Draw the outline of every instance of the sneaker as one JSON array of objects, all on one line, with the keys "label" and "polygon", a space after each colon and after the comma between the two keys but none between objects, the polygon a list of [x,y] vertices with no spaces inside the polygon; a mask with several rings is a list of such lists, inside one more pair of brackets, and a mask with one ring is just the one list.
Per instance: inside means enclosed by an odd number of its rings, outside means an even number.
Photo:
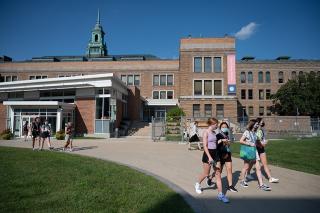
[{"label": "sneaker", "polygon": [[260,189],[264,191],[271,191],[271,188],[269,186],[262,184],[263,185],[259,186]]},{"label": "sneaker", "polygon": [[254,180],[254,178],[252,174],[248,174],[246,177],[247,180]]},{"label": "sneaker", "polygon": [[271,177],[269,180],[270,183],[278,183],[279,181],[279,179]]},{"label": "sneaker", "polygon": [[234,186],[230,186],[226,189],[232,192],[238,192],[238,191]]},{"label": "sneaker", "polygon": [[201,187],[202,186],[198,183],[195,184],[195,189],[197,194],[201,194],[202,192]]},{"label": "sneaker", "polygon": [[37,149],[33,148],[32,150],[35,151]]},{"label": "sneaker", "polygon": [[70,147],[69,152],[73,152],[73,149],[71,148]]},{"label": "sneaker", "polygon": [[208,187],[212,187],[215,183],[212,179],[213,178],[209,179],[211,178],[207,178],[206,183]]},{"label": "sneaker", "polygon": [[248,186],[247,182],[245,181],[241,181],[240,184],[241,186],[247,188]]},{"label": "sneaker", "polygon": [[217,198],[219,198],[217,199],[225,203],[229,203],[229,199],[222,193],[219,193]]}]

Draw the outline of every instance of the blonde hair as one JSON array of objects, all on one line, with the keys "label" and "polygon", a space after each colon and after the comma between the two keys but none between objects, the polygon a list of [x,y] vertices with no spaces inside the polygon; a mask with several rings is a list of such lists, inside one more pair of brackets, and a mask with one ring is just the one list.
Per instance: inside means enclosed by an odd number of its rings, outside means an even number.
[{"label": "blonde hair", "polygon": [[215,118],[209,118],[207,122],[207,123],[209,126],[214,124],[218,124],[220,122]]}]

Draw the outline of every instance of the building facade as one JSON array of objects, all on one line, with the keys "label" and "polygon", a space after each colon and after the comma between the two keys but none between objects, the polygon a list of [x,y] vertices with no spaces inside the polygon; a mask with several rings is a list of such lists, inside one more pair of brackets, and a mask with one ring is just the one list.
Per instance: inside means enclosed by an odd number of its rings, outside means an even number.
[{"label": "building facade", "polygon": [[104,40],[104,34],[98,13],[97,23],[91,33],[91,38],[87,48],[85,56],[53,56],[35,57],[30,60],[16,62],[6,56],[0,58],[0,131],[9,128],[20,137],[22,125],[26,120],[31,121],[34,117],[39,116],[49,120],[55,131],[62,130],[66,122],[74,121],[77,134],[101,134],[110,138],[123,119],[150,121],[152,117],[164,117],[166,112],[175,106],[180,106],[185,111],[187,116],[201,118],[216,117],[220,119],[227,118],[234,123],[249,117],[266,116],[274,116],[271,108],[273,104],[269,96],[274,93],[285,83],[290,79],[302,73],[313,72],[320,74],[320,60],[291,60],[286,57],[280,57],[274,60],[255,60],[251,57],[244,57],[241,61],[236,61],[235,38],[226,36],[221,38],[184,38],[180,40],[179,59],[173,60],[161,59],[151,55],[109,55]]}]

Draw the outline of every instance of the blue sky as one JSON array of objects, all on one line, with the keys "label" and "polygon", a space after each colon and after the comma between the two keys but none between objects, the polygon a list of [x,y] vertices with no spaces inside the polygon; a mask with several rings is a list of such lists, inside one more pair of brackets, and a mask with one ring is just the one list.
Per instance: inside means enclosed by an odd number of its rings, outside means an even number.
[{"label": "blue sky", "polygon": [[226,1],[220,0],[205,0],[189,1],[167,0],[124,0],[120,1],[114,0],[27,0],[12,0],[8,1],[1,1],[0,10],[1,29],[0,34],[0,55],[6,55],[11,57],[15,60],[25,60],[36,56],[55,55],[84,55],[90,36],[90,32],[96,21],[98,7],[100,9],[102,26],[106,34],[105,39],[107,43],[109,54],[152,54],[162,58],[179,58],[179,39],[190,35],[194,37],[222,37],[226,34],[236,36],[236,47],[238,60],[244,56],[254,56],[258,59],[273,59],[281,55],[286,55],[298,59],[320,59],[320,1],[314,0],[294,0],[290,1],[278,0],[230,0]]}]

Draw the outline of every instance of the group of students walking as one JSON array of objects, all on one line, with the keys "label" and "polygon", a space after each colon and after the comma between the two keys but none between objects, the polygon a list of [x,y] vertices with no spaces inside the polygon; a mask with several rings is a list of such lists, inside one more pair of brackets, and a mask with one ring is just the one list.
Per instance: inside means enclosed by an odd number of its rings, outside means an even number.
[{"label": "group of students walking", "polygon": [[[207,186],[210,187],[214,184],[213,178],[215,178],[217,190],[218,190],[218,200],[228,204],[229,201],[228,197],[223,193],[222,186],[221,175],[224,165],[225,165],[227,172],[227,177],[228,183],[227,190],[233,192],[239,192],[234,186],[232,176],[232,161],[230,145],[231,141],[229,124],[223,120],[218,127],[219,121],[215,118],[209,118],[207,122],[208,127],[203,134],[203,145],[204,151],[202,157],[203,171],[199,176],[197,181],[195,184],[195,192],[201,195],[202,191],[201,183],[206,179]],[[243,159],[244,163],[240,176],[240,186],[244,187],[248,187],[248,179],[252,179],[250,172],[251,168],[255,165],[257,178],[258,178],[258,188],[265,191],[271,191],[270,187],[263,183],[260,161],[263,166],[264,170],[268,177],[269,183],[276,183],[280,180],[272,177],[267,162],[267,156],[264,148],[267,143],[265,136],[264,128],[265,124],[261,117],[259,118],[250,120],[245,131],[240,140],[242,153],[240,153],[240,157]],[[210,175],[211,166],[213,168],[214,172]],[[252,156],[247,156],[250,150]],[[246,149],[249,149],[248,153],[246,153]]]},{"label": "group of students walking", "polygon": [[[28,135],[32,135],[32,146],[33,150],[36,150],[35,145],[36,140],[38,140],[39,144],[38,149],[39,151],[43,150],[43,147],[46,140],[47,142],[49,151],[55,148],[53,147],[50,139],[51,135],[51,126],[46,119],[43,123],[40,118],[41,117],[36,117],[30,126],[28,121],[24,122],[23,129],[24,139],[26,142]],[[72,152],[73,150],[72,142],[73,140],[73,134],[74,130],[71,122],[68,122],[65,129],[65,138],[66,142],[63,148],[62,147],[62,151],[66,151],[70,144],[70,148],[69,151]]]}]

